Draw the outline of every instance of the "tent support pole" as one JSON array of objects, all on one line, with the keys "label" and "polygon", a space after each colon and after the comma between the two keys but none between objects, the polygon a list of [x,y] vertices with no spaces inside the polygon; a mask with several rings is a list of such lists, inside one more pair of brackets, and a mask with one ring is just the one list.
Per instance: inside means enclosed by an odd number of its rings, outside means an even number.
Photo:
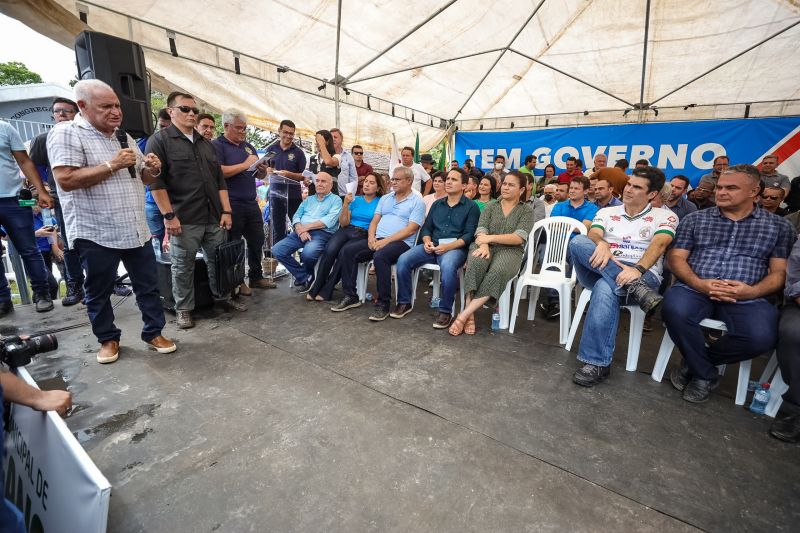
[{"label": "tent support pole", "polygon": [[[434,18],[444,11],[458,0],[450,0],[450,1],[421,22],[412,28],[406,33],[378,53],[360,66],[346,78],[350,79],[372,63],[392,49]],[[341,1],[339,9],[341,10]]]},{"label": "tent support pole", "polygon": [[456,113],[453,120],[454,120],[461,114],[463,110],[476,93],[483,83],[488,77],[495,67],[510,48],[514,42],[536,14],[545,2],[545,0],[541,0],[536,7],[510,40],[505,48],[503,48],[501,52],[482,78]]},{"label": "tent support pole", "polygon": [[643,122],[644,104],[644,95],[646,79],[647,55],[648,48],[649,30],[651,0],[647,0],[646,5],[644,32],[644,40],[642,64],[642,69],[639,104],[639,122]]},{"label": "tent support pole", "polygon": [[378,78],[388,76],[413,70],[420,69],[444,63],[452,62],[468,58],[487,54],[504,50],[502,47],[469,54],[457,57],[440,60],[420,65],[412,66],[389,72],[374,75],[349,81],[348,83],[351,84],[362,82]]},{"label": "tent support pole", "polygon": [[342,0],[338,0],[337,28],[336,37],[335,77],[334,75],[335,85],[335,124],[338,129],[340,126],[340,104],[339,69],[340,47],[341,22],[342,8]]},{"label": "tent support pole", "polygon": [[633,108],[633,104],[613,94],[586,81],[546,63],[533,57],[512,48],[510,51],[519,55],[527,59],[561,74],[567,77],[592,88]]},{"label": "tent support pole", "polygon": [[765,43],[800,24],[800,19],[798,21],[782,29],[759,42],[740,52],[730,58],[699,75],[689,81],[654,100],[651,105],[677,92],[714,71],[731,62]]}]

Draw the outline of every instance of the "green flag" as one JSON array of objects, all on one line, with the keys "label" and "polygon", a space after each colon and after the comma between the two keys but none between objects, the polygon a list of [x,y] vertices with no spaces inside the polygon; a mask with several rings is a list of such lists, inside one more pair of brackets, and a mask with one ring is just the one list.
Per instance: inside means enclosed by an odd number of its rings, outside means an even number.
[{"label": "green flag", "polygon": [[420,162],[419,143],[419,134],[417,130],[416,136],[415,147],[414,160],[415,164]]},{"label": "green flag", "polygon": [[446,170],[447,165],[446,156],[446,146],[444,138],[439,145],[440,154],[437,166],[438,170],[442,171]]}]

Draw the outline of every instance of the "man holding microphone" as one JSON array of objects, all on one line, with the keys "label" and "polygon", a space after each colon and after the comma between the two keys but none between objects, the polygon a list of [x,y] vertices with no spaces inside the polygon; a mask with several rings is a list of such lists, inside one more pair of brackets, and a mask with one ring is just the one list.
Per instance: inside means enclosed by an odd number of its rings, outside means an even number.
[{"label": "man holding microphone", "polygon": [[73,121],[58,123],[47,138],[47,149],[62,205],[69,243],[79,254],[86,277],[84,286],[88,316],[94,333],[101,345],[96,359],[101,363],[112,363],[118,359],[121,331],[114,325],[114,314],[110,300],[117,274],[118,263],[122,261],[129,275],[144,324],[141,339],[160,353],[170,353],[176,350],[175,344],[162,335],[165,319],[158,291],[154,251],[150,243],[150,232],[146,223],[144,207],[144,185],[152,183],[161,172],[161,161],[153,154],[143,155],[131,137],[120,130],[122,115],[119,99],[111,87],[99,80],[81,80],[75,86],[75,95],[80,111]]}]

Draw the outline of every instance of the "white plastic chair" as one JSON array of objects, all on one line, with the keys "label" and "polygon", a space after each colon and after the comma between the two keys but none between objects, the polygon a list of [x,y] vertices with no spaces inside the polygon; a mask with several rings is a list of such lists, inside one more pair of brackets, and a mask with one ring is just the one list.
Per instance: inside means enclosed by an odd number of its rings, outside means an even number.
[{"label": "white plastic chair", "polygon": [[[433,285],[432,298],[438,298],[440,293],[441,281],[441,271],[438,263],[428,263],[422,265],[414,270],[412,274],[412,285],[411,304],[413,308],[416,297],[419,276],[420,272],[424,269],[433,271]],[[464,309],[465,296],[463,282],[464,267],[458,269],[457,276],[458,274],[461,309]],[[455,316],[456,306],[455,299],[452,308],[451,314]]]},{"label": "white plastic chair", "polygon": [[[629,332],[628,352],[626,366],[626,371],[636,371],[639,357],[644,324],[646,314],[636,305],[626,305],[621,308],[630,311],[631,317]],[[575,317],[571,325],[568,338],[565,349],[570,351],[579,327],[584,311],[590,300],[592,293],[590,289],[584,288],[579,297],[575,312]]]},{"label": "white plastic chair", "polygon": [[[661,382],[665,370],[674,348],[674,342],[669,335],[668,331],[665,332],[651,377],[657,382]],[[737,389],[735,400],[735,405],[744,405],[747,395],[752,361],[749,359],[740,362]],[[705,319],[700,322],[700,326],[725,332],[727,329],[725,323],[721,321],[710,319]],[[720,375],[724,374],[726,365],[719,365]]]},{"label": "white plastic chair", "polygon": [[[573,268],[571,275],[567,276],[567,257],[570,238],[576,232],[586,236],[586,226],[580,221],[567,217],[550,217],[535,223],[528,240],[530,241],[540,229],[545,232],[546,240],[542,263],[539,273],[533,273],[536,263],[536,246],[529,246],[525,271],[517,278],[513,305],[510,318],[509,332],[513,333],[522,292],[528,286],[534,287],[529,296],[532,302],[538,301],[540,287],[555,289],[559,294],[560,316],[560,327],[559,344],[566,344],[571,321],[571,294],[576,282],[575,270]],[[533,320],[535,316],[529,314],[529,319]]]},{"label": "white plastic chair", "polygon": [[[356,283],[357,287],[357,294],[361,302],[365,303],[366,299],[369,271],[373,265],[373,261],[359,263]],[[391,273],[392,279],[396,279],[396,265],[392,265]],[[398,289],[395,280],[394,289],[395,302],[396,302]]]}]

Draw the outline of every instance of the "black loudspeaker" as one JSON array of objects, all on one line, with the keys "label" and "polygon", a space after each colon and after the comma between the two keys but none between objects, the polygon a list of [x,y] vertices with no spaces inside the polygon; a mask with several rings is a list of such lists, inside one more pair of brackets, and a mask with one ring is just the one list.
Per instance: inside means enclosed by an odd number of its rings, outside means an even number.
[{"label": "black loudspeaker", "polygon": [[78,79],[99,79],[109,84],[119,97],[123,114],[123,129],[136,138],[147,136],[153,134],[153,124],[150,101],[150,89],[148,81],[143,50],[139,44],[113,36],[97,32],[84,31],[75,38],[75,50],[78,69]]}]

